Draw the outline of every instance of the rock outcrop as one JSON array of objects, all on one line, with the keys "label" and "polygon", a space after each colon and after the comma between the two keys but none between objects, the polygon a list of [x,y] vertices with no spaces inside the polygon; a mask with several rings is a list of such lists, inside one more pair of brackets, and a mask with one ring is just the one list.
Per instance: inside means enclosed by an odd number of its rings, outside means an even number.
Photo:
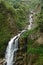
[{"label": "rock outcrop", "polygon": [[27,50],[27,46],[26,41],[28,40],[20,38],[19,41],[19,45],[18,46],[19,48],[16,54],[16,65],[27,65],[27,52],[26,54]]}]

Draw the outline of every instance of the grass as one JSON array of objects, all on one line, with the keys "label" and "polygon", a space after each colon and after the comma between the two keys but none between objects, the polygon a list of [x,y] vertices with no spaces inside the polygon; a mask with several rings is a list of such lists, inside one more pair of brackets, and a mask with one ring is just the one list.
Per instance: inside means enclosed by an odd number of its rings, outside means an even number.
[{"label": "grass", "polygon": [[38,47],[34,48],[30,47],[29,49],[28,47],[28,53],[36,54],[40,54],[38,55],[43,54],[43,49],[42,51],[43,48],[42,47]]}]

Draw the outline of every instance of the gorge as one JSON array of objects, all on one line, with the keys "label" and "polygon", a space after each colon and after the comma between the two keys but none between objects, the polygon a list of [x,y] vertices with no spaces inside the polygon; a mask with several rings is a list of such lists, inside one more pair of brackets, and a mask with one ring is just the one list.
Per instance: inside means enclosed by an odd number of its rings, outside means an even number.
[{"label": "gorge", "polygon": [[[14,37],[9,41],[5,55],[5,59],[6,65],[13,65],[13,56],[15,58],[15,55],[13,55],[17,52],[18,48],[18,43],[19,45],[18,40],[21,34],[22,34],[27,30],[22,30],[21,33],[20,33]],[[32,12],[33,13],[29,15],[29,23],[31,24],[29,24],[27,29],[30,30],[32,27],[33,18],[32,18],[34,13]],[[16,60],[17,59],[15,59],[15,60]]]},{"label": "gorge", "polygon": [[43,65],[43,1],[41,0],[0,0],[0,65]]}]

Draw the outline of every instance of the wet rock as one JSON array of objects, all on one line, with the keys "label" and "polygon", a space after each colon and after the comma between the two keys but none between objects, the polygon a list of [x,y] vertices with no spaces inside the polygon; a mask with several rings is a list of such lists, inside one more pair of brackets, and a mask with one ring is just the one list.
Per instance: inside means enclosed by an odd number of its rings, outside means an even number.
[{"label": "wet rock", "polygon": [[0,59],[0,65],[4,65],[5,63],[5,59]]},{"label": "wet rock", "polygon": [[27,42],[27,38],[24,39],[20,37],[18,46],[19,48],[16,54],[16,59],[15,64],[18,65],[26,65],[27,61],[26,63],[27,55],[27,46],[26,48]]}]

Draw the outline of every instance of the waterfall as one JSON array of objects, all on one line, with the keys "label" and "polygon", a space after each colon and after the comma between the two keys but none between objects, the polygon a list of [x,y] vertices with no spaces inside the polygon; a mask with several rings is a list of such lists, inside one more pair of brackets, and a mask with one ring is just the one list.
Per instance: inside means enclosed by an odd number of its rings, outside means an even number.
[{"label": "waterfall", "polygon": [[[8,43],[8,44],[5,55],[5,59],[6,65],[13,65],[13,57],[15,57],[14,54],[15,56],[14,52],[15,54],[18,49],[18,40],[21,34],[25,32],[27,30],[22,30],[21,33],[20,33],[14,37],[12,38],[11,39]],[[32,14],[29,16],[30,20],[29,19],[30,24],[29,24],[27,29],[30,30],[32,25],[32,21],[33,23],[32,18],[33,14]]]},{"label": "waterfall", "polygon": [[30,24],[28,25],[28,29],[29,31],[32,27],[33,17],[32,19],[33,14],[30,14],[29,17],[29,22]]},{"label": "waterfall", "polygon": [[5,60],[7,65],[13,65],[13,60],[14,54],[18,49],[18,39],[20,35],[19,33],[18,35],[14,37],[9,41],[6,51],[5,56]]},{"label": "waterfall", "polygon": [[15,54],[18,49],[18,40],[21,34],[27,30],[23,30],[22,32],[21,30],[21,33],[12,38],[11,39],[8,43],[8,44],[5,55],[5,59],[6,65],[13,65],[13,57],[15,57],[14,54],[14,52]]}]

